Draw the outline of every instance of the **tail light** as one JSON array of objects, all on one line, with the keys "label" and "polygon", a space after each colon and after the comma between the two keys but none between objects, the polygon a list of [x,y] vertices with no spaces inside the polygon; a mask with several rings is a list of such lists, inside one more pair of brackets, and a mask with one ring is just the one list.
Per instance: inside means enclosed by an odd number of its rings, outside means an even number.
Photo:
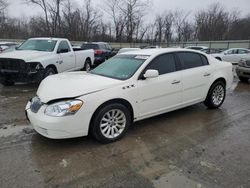
[{"label": "tail light", "polygon": [[102,50],[95,50],[95,55],[100,55],[104,53]]}]

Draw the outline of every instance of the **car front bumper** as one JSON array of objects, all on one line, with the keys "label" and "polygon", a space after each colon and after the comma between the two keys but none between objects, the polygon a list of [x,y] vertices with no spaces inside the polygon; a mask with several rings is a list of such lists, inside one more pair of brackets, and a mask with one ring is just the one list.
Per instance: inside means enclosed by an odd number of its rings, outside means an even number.
[{"label": "car front bumper", "polygon": [[250,67],[245,67],[237,66],[236,68],[236,72],[239,77],[243,77],[250,78]]},{"label": "car front bumper", "polygon": [[45,137],[52,139],[62,139],[80,137],[89,135],[88,134],[89,126],[91,117],[91,113],[83,112],[85,110],[79,110],[75,115],[62,117],[53,117],[45,115],[44,112],[47,106],[48,105],[43,105],[39,110],[37,113],[32,112],[30,108],[31,103],[29,101],[25,109],[27,117],[36,132]]}]

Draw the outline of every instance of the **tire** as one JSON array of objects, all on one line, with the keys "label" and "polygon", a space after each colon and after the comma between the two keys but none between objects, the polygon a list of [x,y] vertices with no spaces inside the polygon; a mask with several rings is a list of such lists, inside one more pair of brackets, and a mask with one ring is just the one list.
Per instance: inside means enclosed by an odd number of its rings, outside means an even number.
[{"label": "tire", "polygon": [[88,59],[86,59],[83,70],[86,71],[90,71],[91,69],[91,61]]},{"label": "tire", "polygon": [[240,81],[244,83],[248,83],[249,78],[245,77],[243,77],[239,76]]},{"label": "tire", "polygon": [[95,113],[91,126],[91,133],[94,137],[95,139],[104,144],[106,144],[114,142],[122,138],[126,133],[128,129],[131,124],[131,115],[129,111],[124,105],[117,103],[112,103],[114,104],[109,104],[103,107]]},{"label": "tire", "polygon": [[223,60],[219,57],[214,57],[218,60],[221,61]]},{"label": "tire", "polygon": [[213,109],[219,108],[223,103],[225,99],[226,95],[226,88],[225,83],[221,81],[217,81],[210,87],[206,100],[205,99],[204,103],[208,108]]},{"label": "tire", "polygon": [[10,80],[6,80],[0,83],[3,85],[6,86],[12,86],[16,83],[15,82]]},{"label": "tire", "polygon": [[44,74],[43,79],[44,79],[49,76],[52,75],[56,74],[56,72],[53,68],[49,67],[47,67],[44,72]]}]

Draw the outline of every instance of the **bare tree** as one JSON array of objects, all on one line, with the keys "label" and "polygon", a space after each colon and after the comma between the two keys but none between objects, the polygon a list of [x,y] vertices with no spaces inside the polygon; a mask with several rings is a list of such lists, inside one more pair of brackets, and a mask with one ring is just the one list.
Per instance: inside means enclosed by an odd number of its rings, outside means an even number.
[{"label": "bare tree", "polygon": [[125,25],[126,25],[127,40],[128,42],[132,42],[133,40],[133,36],[134,36],[137,25],[142,23],[141,20],[145,15],[145,11],[146,11],[150,2],[149,0],[124,0],[126,1],[122,1],[122,2],[119,8],[120,8],[123,13],[123,14],[126,19]]},{"label": "bare tree", "polygon": [[115,35],[116,41],[121,41],[125,26],[125,20],[126,20],[123,14],[123,13],[120,8],[122,1],[120,0],[106,0],[105,2],[106,6],[104,10],[111,18],[114,25]]},{"label": "bare tree", "polygon": [[0,0],[0,12],[4,10],[8,5],[8,4],[7,0]]},{"label": "bare tree", "polygon": [[168,43],[172,41],[173,33],[174,17],[173,13],[170,11],[166,12],[165,13],[164,28],[164,33],[165,37],[164,38],[164,42],[167,42]]},{"label": "bare tree", "polygon": [[155,35],[157,39],[159,45],[161,45],[161,44],[163,37],[164,28],[165,24],[165,20],[163,15],[157,15],[156,19],[155,20],[156,29],[156,33]]},{"label": "bare tree", "polygon": [[91,40],[91,29],[95,27],[95,23],[96,25],[97,23],[100,18],[100,16],[96,9],[94,9],[92,5],[92,1],[90,0],[85,0],[85,6],[84,8],[85,12],[84,10],[82,17],[83,15],[83,20],[84,32],[85,38],[87,41]]},{"label": "bare tree", "polygon": [[228,31],[228,27],[230,23],[229,15],[230,15],[223,6],[222,6],[218,3],[214,4],[212,4],[207,10],[203,10],[198,12],[195,17],[196,23],[196,28],[197,38],[200,40],[221,40],[225,39],[227,31]]},{"label": "bare tree", "polygon": [[190,27],[190,25],[187,20],[189,15],[190,15],[191,12],[186,12],[182,10],[177,10],[174,14],[174,19],[175,17],[174,22],[175,28],[176,30],[177,38],[176,38],[178,42],[182,41],[186,41],[189,40],[185,37],[187,36],[185,32],[187,31],[187,27]]},{"label": "bare tree", "polygon": [[61,10],[62,2],[63,4],[64,0],[53,0],[52,2],[48,3],[47,4],[50,16],[51,22],[51,29],[52,33],[51,33],[53,36],[60,35],[61,29]]},{"label": "bare tree", "polygon": [[30,3],[38,6],[43,10],[45,19],[46,27],[48,33],[51,34],[50,30],[49,17],[48,8],[48,4],[46,0],[24,0],[28,3]]}]

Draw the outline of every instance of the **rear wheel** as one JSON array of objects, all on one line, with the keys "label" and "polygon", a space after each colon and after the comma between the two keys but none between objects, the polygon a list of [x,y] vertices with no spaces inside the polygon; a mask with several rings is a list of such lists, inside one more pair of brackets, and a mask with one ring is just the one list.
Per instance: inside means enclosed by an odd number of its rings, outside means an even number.
[{"label": "rear wheel", "polygon": [[128,129],[131,123],[131,116],[129,111],[124,105],[117,103],[113,103],[115,104],[110,104],[103,107],[95,114],[92,124],[92,128],[91,130],[92,134],[96,139],[102,143],[109,143],[114,142],[120,139],[124,136]]},{"label": "rear wheel", "polygon": [[90,71],[91,69],[91,62],[88,58],[85,62],[85,64],[83,70],[86,71]]},{"label": "rear wheel", "polygon": [[248,83],[249,78],[245,77],[241,77],[241,75],[239,78],[241,82]]},{"label": "rear wheel", "polygon": [[213,109],[218,108],[222,105],[224,101],[226,96],[226,92],[225,83],[221,81],[216,81],[211,87],[209,91],[206,99],[204,103],[208,108]]}]

